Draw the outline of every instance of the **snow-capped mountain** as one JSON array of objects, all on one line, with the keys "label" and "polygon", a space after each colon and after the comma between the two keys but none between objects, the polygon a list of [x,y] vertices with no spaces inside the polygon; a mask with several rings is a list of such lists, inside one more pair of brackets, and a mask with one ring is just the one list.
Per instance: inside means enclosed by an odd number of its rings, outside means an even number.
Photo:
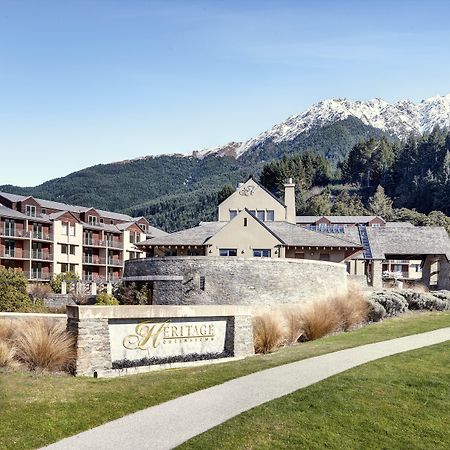
[{"label": "snow-capped mountain", "polygon": [[437,125],[442,128],[450,128],[450,94],[443,96],[437,96],[426,99],[417,104],[407,100],[391,104],[381,99],[375,99],[367,101],[354,101],[346,99],[332,99],[319,102],[300,114],[292,116],[283,122],[275,125],[270,129],[243,143],[237,143],[233,142],[217,148],[195,152],[191,155],[201,158],[208,155],[215,154],[219,156],[232,155],[238,158],[248,151],[269,142],[280,143],[293,140],[318,128],[352,117],[359,119],[364,124],[380,130],[385,133],[403,140],[412,134],[420,134],[429,132]]}]

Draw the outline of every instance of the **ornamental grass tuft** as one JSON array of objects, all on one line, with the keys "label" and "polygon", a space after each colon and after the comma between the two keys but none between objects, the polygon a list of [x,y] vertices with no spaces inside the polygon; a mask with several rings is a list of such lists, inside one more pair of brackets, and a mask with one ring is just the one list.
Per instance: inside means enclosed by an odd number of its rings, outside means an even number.
[{"label": "ornamental grass tuft", "polygon": [[267,312],[253,318],[253,332],[255,352],[264,354],[272,352],[282,345],[284,340],[285,332],[282,322],[278,316],[279,315]]}]

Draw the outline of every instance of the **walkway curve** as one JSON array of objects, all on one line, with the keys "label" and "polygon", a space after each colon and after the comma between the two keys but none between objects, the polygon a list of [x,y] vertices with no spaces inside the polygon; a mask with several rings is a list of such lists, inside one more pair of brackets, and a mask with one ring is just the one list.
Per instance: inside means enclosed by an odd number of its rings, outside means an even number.
[{"label": "walkway curve", "polygon": [[47,447],[53,450],[71,449],[95,450],[116,448],[121,450],[142,448],[155,450],[170,449],[203,432],[208,430],[245,411],[318,382],[334,375],[365,363],[396,354],[444,342],[450,340],[450,327],[428,332],[394,339],[334,352],[261,371],[151,407],[65,439]]}]

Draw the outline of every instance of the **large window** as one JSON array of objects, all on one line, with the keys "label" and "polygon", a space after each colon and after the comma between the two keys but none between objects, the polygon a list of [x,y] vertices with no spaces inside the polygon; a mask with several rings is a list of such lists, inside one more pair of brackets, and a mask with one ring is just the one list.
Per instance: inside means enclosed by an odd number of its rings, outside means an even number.
[{"label": "large window", "polygon": [[219,249],[219,255],[222,256],[237,256],[237,249]]},{"label": "large window", "polygon": [[36,207],[33,205],[26,205],[26,215],[30,217],[36,217]]},{"label": "large window", "polygon": [[11,240],[5,240],[5,256],[8,257],[15,257],[15,241]]},{"label": "large window", "polygon": [[261,221],[265,221],[265,211],[263,210],[258,210],[257,213],[256,217]]},{"label": "large window", "polygon": [[96,225],[97,223],[97,217],[92,215],[89,215],[88,218],[88,223],[92,225]]},{"label": "large window", "polygon": [[68,235],[68,226],[69,226],[68,222],[62,222],[62,235]]},{"label": "large window", "polygon": [[230,220],[231,220],[235,217],[237,216],[238,212],[237,210],[230,210]]},{"label": "large window", "polygon": [[254,249],[253,252],[253,256],[256,257],[271,257],[271,250],[269,249]]},{"label": "large window", "polygon": [[266,221],[274,221],[274,210],[267,210],[266,213]]},{"label": "large window", "polygon": [[69,235],[71,236],[75,236],[75,224],[70,224],[69,222]]},{"label": "large window", "polygon": [[4,230],[5,230],[4,232],[5,236],[14,236],[15,232],[15,221],[12,219],[5,219]]}]

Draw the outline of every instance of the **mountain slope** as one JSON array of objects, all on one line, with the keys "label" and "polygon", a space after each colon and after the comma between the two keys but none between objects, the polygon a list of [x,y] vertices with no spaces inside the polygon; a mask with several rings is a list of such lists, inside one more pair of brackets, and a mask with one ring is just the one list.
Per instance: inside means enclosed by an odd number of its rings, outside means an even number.
[{"label": "mountain slope", "polygon": [[195,151],[190,155],[174,155],[146,156],[141,158],[90,167],[61,178],[48,181],[38,186],[24,188],[10,185],[0,186],[0,190],[73,204],[89,206],[116,211],[122,211],[148,215],[154,224],[170,231],[197,224],[200,220],[210,220],[215,215],[215,201],[217,193],[224,184],[241,182],[250,174],[258,175],[263,165],[270,160],[305,150],[309,148],[321,153],[330,161],[335,164],[346,156],[354,144],[361,140],[385,137],[392,140],[403,139],[409,135],[427,132],[437,125],[443,128],[450,126],[450,95],[443,97],[433,97],[416,104],[405,100],[392,105],[379,99],[364,102],[339,99],[322,101],[300,114],[292,117],[244,143],[232,142],[214,149]]}]

